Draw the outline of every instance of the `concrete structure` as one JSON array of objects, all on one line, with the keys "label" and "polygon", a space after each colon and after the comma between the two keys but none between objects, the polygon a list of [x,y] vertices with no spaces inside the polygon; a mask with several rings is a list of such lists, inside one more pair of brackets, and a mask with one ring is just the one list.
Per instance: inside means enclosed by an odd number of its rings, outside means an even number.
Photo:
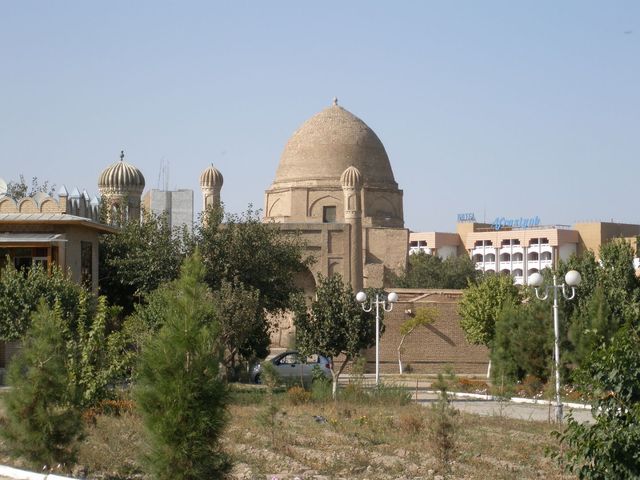
[{"label": "concrete structure", "polygon": [[[638,256],[637,238],[640,234],[640,225],[599,222],[578,223],[571,227],[563,225],[520,227],[508,227],[472,222],[459,222],[457,226],[457,233],[418,232],[410,234],[410,254],[420,251],[441,256],[468,254],[475,263],[477,269],[483,271],[510,274],[519,285],[525,283],[528,276],[545,268],[555,268],[560,260],[566,261],[573,255],[580,255],[589,249],[598,256],[600,245],[615,238],[622,238],[633,246]],[[638,268],[640,261],[636,260],[634,266]]]},{"label": "concrete structure", "polygon": [[149,212],[158,216],[165,214],[167,218],[168,225],[172,228],[180,228],[185,227],[190,233],[193,227],[194,205],[194,192],[190,189],[183,189],[171,191],[155,189],[151,189],[145,193],[142,199],[142,204],[145,212]]},{"label": "concrete structure", "polygon": [[308,243],[308,255],[313,255],[316,261],[304,282],[310,290],[315,288],[314,280],[318,274],[329,275],[338,273],[356,289],[362,286],[383,286],[389,271],[400,272],[405,268],[408,248],[408,230],[404,228],[402,194],[395,180],[385,148],[375,133],[360,119],[337,104],[335,98],[333,105],[310,118],[294,133],[285,146],[273,183],[265,194],[265,220],[280,223],[282,230],[297,230]]}]

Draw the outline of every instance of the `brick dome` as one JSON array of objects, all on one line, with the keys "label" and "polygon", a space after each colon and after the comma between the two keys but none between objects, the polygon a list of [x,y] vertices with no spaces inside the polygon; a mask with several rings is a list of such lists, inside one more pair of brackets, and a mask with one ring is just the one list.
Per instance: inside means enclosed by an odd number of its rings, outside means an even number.
[{"label": "brick dome", "polygon": [[315,115],[305,122],[291,137],[284,148],[272,187],[304,183],[340,186],[341,175],[348,167],[353,166],[361,172],[364,186],[369,186],[398,189],[386,151],[378,136],[359,118],[337,104],[335,99],[334,104]]}]

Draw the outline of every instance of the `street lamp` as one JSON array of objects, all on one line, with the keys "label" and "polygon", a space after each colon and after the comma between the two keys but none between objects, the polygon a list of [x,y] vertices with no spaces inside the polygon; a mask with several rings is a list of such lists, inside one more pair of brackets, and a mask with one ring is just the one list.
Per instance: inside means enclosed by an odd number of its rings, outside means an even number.
[{"label": "street lamp", "polygon": [[366,292],[361,291],[356,294],[356,301],[361,304],[362,308],[365,312],[371,312],[375,305],[376,319],[375,327],[376,331],[376,341],[375,345],[376,349],[376,359],[375,382],[377,387],[379,384],[379,354],[380,312],[380,307],[387,312],[391,311],[394,303],[398,302],[398,295],[394,292],[389,293],[387,297],[383,294],[376,293],[375,300],[371,299],[370,298],[368,306],[366,305],[367,297]]},{"label": "street lamp", "polygon": [[[564,298],[571,301],[575,296],[575,287],[579,285],[581,281],[581,276],[578,271],[572,270],[565,275],[565,283],[558,285],[557,280],[557,275],[553,274],[553,285],[544,286],[544,293],[541,297],[539,289],[543,283],[543,276],[537,272],[529,276],[527,283],[535,289],[536,297],[540,300],[546,300],[549,296],[549,290],[553,288],[553,310],[554,332],[554,352],[555,374],[555,389],[556,397],[555,414],[556,422],[562,423],[563,417],[563,408],[560,396],[560,362],[559,339],[558,299],[558,291],[561,290]],[[571,287],[571,291],[570,295],[567,294],[566,286]]]}]

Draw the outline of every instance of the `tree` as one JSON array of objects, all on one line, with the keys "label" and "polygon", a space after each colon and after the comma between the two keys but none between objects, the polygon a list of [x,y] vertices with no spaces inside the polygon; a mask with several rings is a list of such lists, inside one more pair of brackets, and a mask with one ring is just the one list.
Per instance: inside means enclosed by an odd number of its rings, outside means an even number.
[{"label": "tree", "polygon": [[268,354],[269,340],[267,325],[263,318],[259,309],[259,291],[238,281],[231,282],[223,280],[219,290],[213,292],[213,298],[217,308],[217,316],[220,327],[220,338],[224,348],[223,362],[228,371],[228,376],[232,376],[238,357],[247,361],[256,358],[263,358]]},{"label": "tree", "polygon": [[37,177],[33,177],[30,188],[27,184],[23,174],[19,174],[19,181],[10,181],[7,185],[7,190],[6,194],[15,200],[18,200],[27,197],[31,197],[40,192],[44,193],[50,196],[54,194],[55,190],[55,185],[50,185],[48,181],[44,181],[44,183],[40,184]]},{"label": "tree", "polygon": [[17,455],[23,455],[40,466],[45,465],[50,468],[58,463],[72,463],[75,458],[74,442],[78,439],[82,432],[81,414],[74,400],[76,393],[69,382],[66,361],[68,353],[63,335],[64,326],[59,305],[52,310],[43,300],[34,314],[32,323],[21,350],[13,359],[9,368],[9,382],[12,387],[4,396],[7,413],[6,423],[1,431],[13,453]]},{"label": "tree", "polygon": [[151,214],[144,214],[140,221],[132,220],[125,223],[119,232],[101,237],[100,248],[100,284],[101,292],[106,295],[110,303],[122,306],[124,315],[131,313],[137,300],[139,304],[144,296],[158,288],[162,283],[176,279],[180,271],[180,266],[186,254],[188,240],[180,229],[173,229],[169,226],[166,215],[158,216]]},{"label": "tree", "polygon": [[613,478],[620,479],[635,479],[640,477],[640,337],[637,329],[627,325],[620,330],[609,345],[602,345],[595,350],[585,364],[577,373],[576,379],[582,391],[590,393],[592,398],[591,405],[595,423],[590,425],[581,423],[570,417],[565,431],[557,434],[563,448],[558,458],[562,460],[569,471],[577,474],[580,479],[604,480]]},{"label": "tree", "polygon": [[458,308],[461,319],[460,324],[465,333],[466,338],[469,343],[476,345],[483,345],[490,347],[494,337],[496,320],[501,310],[506,304],[519,302],[519,293],[510,276],[506,275],[487,275],[478,285],[470,285],[464,292]]},{"label": "tree", "polygon": [[[333,359],[331,370],[333,382],[332,388],[333,398],[336,398],[337,388],[339,377],[348,363],[358,356],[361,350],[369,348],[375,344],[375,319],[371,313],[364,312],[357,302],[350,286],[345,285],[339,274],[328,277],[319,277],[316,293],[316,300],[313,301],[309,310],[299,305],[295,314],[294,321],[296,328],[296,340],[299,350],[306,355],[316,353]],[[344,361],[336,371],[335,360],[339,355],[344,355]]]},{"label": "tree", "polygon": [[461,289],[465,288],[470,284],[476,283],[479,277],[479,273],[471,259],[467,256],[451,256],[444,259],[437,256],[420,252],[409,256],[408,270],[394,281],[395,286],[402,288],[434,288]]},{"label": "tree", "polygon": [[[243,297],[250,296],[251,309],[243,306],[243,314],[246,320],[244,324],[234,323],[243,330],[237,331],[237,335],[227,337],[232,341],[244,339],[242,346],[228,343],[232,351],[237,350],[243,358],[266,355],[270,340],[268,318],[292,308],[292,300],[298,291],[295,281],[295,274],[305,270],[314,259],[304,257],[303,244],[298,233],[284,233],[275,223],[263,223],[257,212],[250,209],[242,215],[225,214],[222,209],[207,209],[195,233],[194,242],[201,251],[206,273],[205,279],[211,290],[219,293],[223,310],[231,311],[239,309]],[[222,311],[221,323],[229,325],[235,321]],[[249,311],[255,307],[255,312],[251,320]]]},{"label": "tree", "polygon": [[397,351],[398,355],[399,373],[403,375],[403,365],[402,361],[403,345],[406,338],[413,333],[415,329],[422,326],[423,327],[433,324],[437,316],[437,310],[431,307],[419,307],[414,315],[410,317],[401,324],[400,329],[401,339]]},{"label": "tree", "polygon": [[134,395],[145,426],[148,449],[144,461],[153,477],[162,480],[193,480],[205,478],[220,478],[229,467],[228,460],[221,450],[219,442],[227,417],[228,389],[219,376],[219,362],[221,358],[219,331],[211,295],[204,281],[205,270],[198,252],[184,262],[179,280],[173,285],[175,295],[167,305],[160,330],[143,348]]},{"label": "tree", "polygon": [[208,209],[203,215],[202,221],[196,230],[194,242],[201,252],[206,271],[206,281],[212,290],[219,290],[223,281],[238,282],[259,292],[259,306],[269,313],[279,313],[290,308],[290,296],[298,291],[295,283],[294,274],[305,270],[314,260],[304,258],[303,243],[297,233],[284,233],[276,223],[263,223],[257,211],[250,209],[242,215],[226,214],[220,209]]},{"label": "tree", "polygon": [[[508,304],[514,304],[519,302],[519,292],[511,277],[507,275],[487,275],[476,285],[469,284],[458,306],[458,311],[461,317],[460,325],[468,342],[475,345],[485,345],[490,349],[494,338],[496,321],[503,307]],[[488,376],[491,369],[491,361],[488,367]]]},{"label": "tree", "polygon": [[77,311],[84,289],[67,277],[62,270],[54,266],[49,273],[38,264],[27,271],[16,269],[10,261],[0,273],[0,339],[7,341],[19,340],[26,332],[30,325],[32,314],[36,309],[42,297],[50,308],[58,302],[62,318],[67,321],[77,317]]},{"label": "tree", "polygon": [[550,376],[550,362],[553,345],[553,329],[550,322],[550,308],[548,302],[535,301],[522,304],[506,303],[498,315],[495,328],[495,334],[492,344],[491,359],[493,367],[492,372],[495,384],[505,379],[511,382],[521,380],[527,375],[532,375],[544,381]]},{"label": "tree", "polygon": [[570,343],[570,358],[575,365],[579,366],[600,346],[608,343],[620,327],[618,319],[611,315],[606,296],[601,286],[596,286],[595,290],[591,296],[586,298],[582,308],[575,311],[568,330],[568,339]]},{"label": "tree", "polygon": [[595,347],[608,344],[617,331],[625,324],[640,326],[638,320],[640,316],[640,280],[636,277],[633,265],[634,252],[630,244],[621,238],[601,245],[600,250],[600,260],[597,261],[593,252],[587,252],[579,258],[573,256],[567,263],[560,263],[558,274],[563,276],[570,268],[581,272],[582,279],[576,299],[571,301],[561,301],[560,306],[563,312],[562,317],[569,320],[563,323],[563,330],[568,330],[567,357],[571,359],[575,365],[580,365]]}]

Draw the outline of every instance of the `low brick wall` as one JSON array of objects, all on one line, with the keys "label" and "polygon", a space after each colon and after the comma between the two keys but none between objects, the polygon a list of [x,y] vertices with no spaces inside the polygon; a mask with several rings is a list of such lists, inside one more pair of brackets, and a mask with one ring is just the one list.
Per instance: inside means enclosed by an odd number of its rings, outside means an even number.
[{"label": "low brick wall", "polygon": [[[395,304],[391,312],[384,312],[385,331],[380,340],[380,373],[399,373],[397,350],[401,340],[400,325],[421,307],[433,307],[438,312],[436,321],[427,327],[419,327],[404,341],[403,366],[410,365],[411,372],[432,374],[451,369],[457,374],[486,374],[489,359],[486,347],[470,345],[466,342],[464,334],[459,324],[460,318],[457,312],[457,305],[462,296],[461,290],[393,289],[399,296],[399,302]],[[375,347],[366,352],[368,373],[375,371]]]}]

